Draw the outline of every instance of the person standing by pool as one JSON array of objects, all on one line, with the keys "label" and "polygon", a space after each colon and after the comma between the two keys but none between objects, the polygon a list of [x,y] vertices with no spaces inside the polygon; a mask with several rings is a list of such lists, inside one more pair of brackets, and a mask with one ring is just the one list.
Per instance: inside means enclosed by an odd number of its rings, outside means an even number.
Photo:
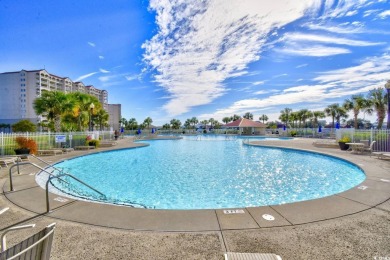
[{"label": "person standing by pool", "polygon": [[114,132],[114,136],[115,140],[117,140],[119,135],[119,134],[118,130],[115,130]]}]

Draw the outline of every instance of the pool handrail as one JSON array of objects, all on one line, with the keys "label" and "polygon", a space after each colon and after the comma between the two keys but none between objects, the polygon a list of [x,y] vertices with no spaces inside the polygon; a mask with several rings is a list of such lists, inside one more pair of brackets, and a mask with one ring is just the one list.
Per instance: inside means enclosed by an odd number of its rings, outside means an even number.
[{"label": "pool handrail", "polygon": [[10,186],[10,191],[14,191],[12,179],[12,169],[15,167],[17,167],[18,171],[18,174],[20,174],[19,166],[22,165],[31,165],[50,175],[51,176],[56,176],[51,173],[53,172],[50,172],[34,163],[30,162],[21,162],[17,161],[17,163],[13,165],[9,168],[9,172]]},{"label": "pool handrail", "polygon": [[64,176],[68,176],[72,178],[82,184],[94,191],[105,197],[106,197],[106,195],[89,185],[72,175],[70,174],[64,173],[56,176],[52,175],[51,174],[46,183],[46,209],[47,209],[46,213],[49,213],[50,211],[49,198],[49,183],[50,183],[52,179],[59,178]]}]

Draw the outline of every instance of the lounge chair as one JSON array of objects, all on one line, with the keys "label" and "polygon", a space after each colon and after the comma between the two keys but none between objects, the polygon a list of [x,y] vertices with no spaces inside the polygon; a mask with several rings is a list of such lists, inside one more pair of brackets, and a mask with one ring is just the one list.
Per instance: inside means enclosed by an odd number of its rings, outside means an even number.
[{"label": "lounge chair", "polygon": [[55,223],[50,224],[50,225],[16,245],[7,249],[6,244],[6,239],[5,235],[7,232],[14,231],[27,228],[31,228],[35,226],[35,224],[20,226],[12,227],[5,230],[1,236],[1,240],[2,246],[0,254],[0,260],[13,259],[28,259],[43,260],[50,259],[50,253],[53,239],[54,235]]},{"label": "lounge chair", "polygon": [[18,158],[19,157],[2,157],[4,158],[0,158],[0,166],[3,167],[8,167],[8,164],[15,164]]},{"label": "lounge chair", "polygon": [[376,142],[377,141],[373,141],[370,145],[371,146],[367,147],[364,148],[364,152],[369,152],[370,153],[370,157],[373,151],[373,147]]},{"label": "lounge chair", "polygon": [[282,260],[282,259],[279,255],[267,253],[242,253],[229,252],[225,253],[225,260]]},{"label": "lounge chair", "polygon": [[390,159],[390,153],[388,152],[373,152],[370,154],[377,156],[378,159]]},{"label": "lounge chair", "polygon": [[61,154],[63,153],[62,149],[50,149],[46,150],[38,150],[38,155],[42,155],[40,156],[47,155],[54,155]]}]

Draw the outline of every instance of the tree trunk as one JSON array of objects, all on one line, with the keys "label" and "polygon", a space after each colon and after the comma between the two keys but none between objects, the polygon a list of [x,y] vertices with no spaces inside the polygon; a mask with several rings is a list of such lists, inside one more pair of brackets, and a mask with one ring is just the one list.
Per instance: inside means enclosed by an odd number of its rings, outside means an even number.
[{"label": "tree trunk", "polygon": [[55,132],[60,132],[61,130],[61,117],[60,115],[56,115],[54,119],[54,124]]}]

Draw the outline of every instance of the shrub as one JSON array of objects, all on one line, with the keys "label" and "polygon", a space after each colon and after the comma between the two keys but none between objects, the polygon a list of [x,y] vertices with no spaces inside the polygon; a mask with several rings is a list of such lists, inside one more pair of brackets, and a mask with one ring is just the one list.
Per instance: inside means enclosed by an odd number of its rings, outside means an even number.
[{"label": "shrub", "polygon": [[297,135],[297,131],[295,130],[291,130],[289,133],[291,136],[292,137],[296,136]]},{"label": "shrub", "polygon": [[344,135],[340,140],[339,138],[338,142],[341,142],[346,143],[351,142],[351,138],[347,135]]},{"label": "shrub", "polygon": [[21,137],[17,137],[16,136],[15,141],[17,145],[17,148],[22,149],[30,149],[30,154],[36,154],[38,149],[37,143],[33,139],[24,137],[19,136]]},{"label": "shrub", "polygon": [[36,132],[36,125],[28,120],[22,120],[12,125],[12,128],[13,132]]},{"label": "shrub", "polygon": [[86,143],[86,145],[91,146],[95,146],[96,148],[99,147],[100,143],[100,141],[96,139],[90,139],[92,140],[87,140]]}]

